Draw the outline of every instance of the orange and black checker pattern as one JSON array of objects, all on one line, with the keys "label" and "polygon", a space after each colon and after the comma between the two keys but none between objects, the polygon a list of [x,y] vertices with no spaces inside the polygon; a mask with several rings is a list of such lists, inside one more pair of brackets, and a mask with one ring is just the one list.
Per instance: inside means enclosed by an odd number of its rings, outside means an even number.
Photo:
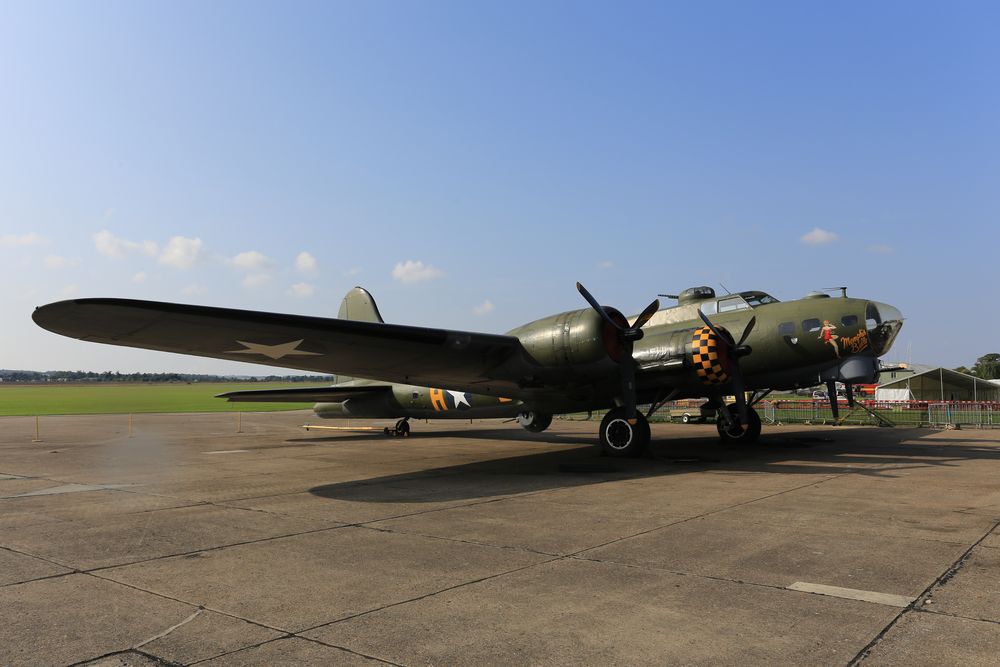
[{"label": "orange and black checker pattern", "polygon": [[714,333],[706,326],[693,332],[692,345],[692,359],[697,376],[706,384],[722,384],[729,380],[718,345],[718,341]]}]

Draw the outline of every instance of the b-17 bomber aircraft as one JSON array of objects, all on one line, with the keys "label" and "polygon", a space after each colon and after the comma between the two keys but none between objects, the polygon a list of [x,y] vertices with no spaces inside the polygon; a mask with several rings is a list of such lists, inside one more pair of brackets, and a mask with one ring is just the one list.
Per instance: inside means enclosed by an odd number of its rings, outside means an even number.
[{"label": "b-17 bomber aircraft", "polygon": [[[222,393],[229,401],[312,402],[319,417],[397,418],[395,433],[409,434],[408,418],[461,419],[512,417],[531,433],[546,430],[555,414],[609,409],[598,430],[602,450],[612,456],[638,456],[650,442],[649,416],[669,400],[706,397],[703,413],[716,412],[719,437],[726,442],[756,442],[762,425],[754,406],[771,391],[826,384],[835,418],[837,414],[836,382],[846,384],[848,401],[853,406],[852,384],[877,382],[879,358],[889,350],[902,325],[902,313],[890,305],[869,300],[818,293],[785,303],[761,291],[746,291],[719,297],[711,287],[692,287],[673,297],[678,304],[661,310],[657,299],[636,317],[627,318],[617,309],[601,305],[579,282],[576,288],[591,306],[542,318],[501,335],[418,327],[385,323],[370,293],[357,286],[345,296],[336,319],[124,299],[93,298],[62,301],[36,308],[32,319],[48,331],[83,340],[339,375],[334,386]],[[644,415],[636,406],[650,405]]]}]

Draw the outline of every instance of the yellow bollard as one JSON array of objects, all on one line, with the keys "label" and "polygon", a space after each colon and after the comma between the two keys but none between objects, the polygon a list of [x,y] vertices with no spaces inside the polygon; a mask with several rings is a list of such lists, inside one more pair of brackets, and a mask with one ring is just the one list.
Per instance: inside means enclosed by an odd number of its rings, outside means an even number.
[{"label": "yellow bollard", "polygon": [[42,441],[40,437],[39,416],[35,415],[35,438],[31,441],[36,443]]},{"label": "yellow bollard", "polygon": [[242,433],[242,411],[238,410],[237,412],[238,416],[237,425],[237,433]]},{"label": "yellow bollard", "polygon": [[128,431],[128,437],[133,437],[133,414],[131,413],[129,414]]}]

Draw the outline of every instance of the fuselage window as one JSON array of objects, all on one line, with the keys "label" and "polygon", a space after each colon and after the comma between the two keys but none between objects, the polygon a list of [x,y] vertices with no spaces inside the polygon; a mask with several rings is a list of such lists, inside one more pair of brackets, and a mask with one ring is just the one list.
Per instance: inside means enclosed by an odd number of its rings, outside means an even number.
[{"label": "fuselage window", "polygon": [[802,330],[805,332],[818,332],[821,328],[821,320],[813,318],[811,319],[807,319],[802,322]]},{"label": "fuselage window", "polygon": [[778,331],[780,336],[794,336],[795,332],[795,326],[793,322],[786,322],[779,324]]},{"label": "fuselage window", "polygon": [[841,318],[841,322],[844,327],[854,327],[858,322],[858,317],[855,315],[846,315]]}]

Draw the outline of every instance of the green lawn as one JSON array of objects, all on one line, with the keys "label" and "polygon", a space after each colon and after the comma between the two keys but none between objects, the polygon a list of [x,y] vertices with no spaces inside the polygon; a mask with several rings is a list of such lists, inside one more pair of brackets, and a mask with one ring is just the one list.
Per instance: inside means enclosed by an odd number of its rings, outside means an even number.
[{"label": "green lawn", "polygon": [[252,389],[273,389],[306,384],[255,383],[132,384],[126,385],[95,384],[91,385],[0,385],[0,416],[20,416],[70,414],[206,412],[295,410],[311,407],[311,403],[231,403],[223,399],[213,398],[217,394],[229,391]]}]

